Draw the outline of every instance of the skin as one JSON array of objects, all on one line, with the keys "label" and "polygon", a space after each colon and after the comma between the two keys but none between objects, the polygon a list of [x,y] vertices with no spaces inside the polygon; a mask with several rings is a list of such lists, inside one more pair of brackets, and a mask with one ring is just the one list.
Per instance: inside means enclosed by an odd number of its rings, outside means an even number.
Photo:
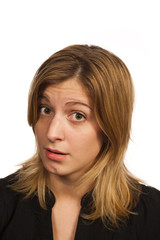
[{"label": "skin", "polygon": [[[92,107],[92,103],[84,88],[78,80],[74,78],[71,78],[61,83],[48,86],[43,93],[39,101],[39,118],[35,126],[35,134],[39,152],[44,166],[48,172],[48,176],[51,188],[54,193],[56,200],[56,202],[52,210],[52,216],[54,239],[59,240],[69,240],[74,239],[79,213],[81,208],[80,203],[82,197],[90,186],[85,186],[81,189],[75,190],[74,186],[76,181],[87,171],[91,168],[102,146],[102,133],[96,121]],[[46,153],[48,148],[60,151],[66,154],[60,161],[49,158]]]},{"label": "skin", "polygon": [[[102,136],[101,131],[96,121],[92,108],[92,104],[84,88],[76,79],[70,79],[58,84],[49,86],[44,92],[43,96],[40,100],[39,105],[40,116],[35,126],[35,133],[41,158],[44,165],[50,175],[56,175],[75,180],[85,173],[92,165],[94,163],[95,159],[101,148],[102,144]],[[55,149],[67,154],[65,158],[61,161],[51,161],[46,155],[46,148]]]}]

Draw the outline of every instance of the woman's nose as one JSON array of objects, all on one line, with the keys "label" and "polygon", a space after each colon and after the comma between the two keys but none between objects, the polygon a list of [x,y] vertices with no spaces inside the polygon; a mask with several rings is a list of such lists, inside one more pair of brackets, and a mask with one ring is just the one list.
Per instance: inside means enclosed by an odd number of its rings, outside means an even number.
[{"label": "woman's nose", "polygon": [[63,124],[62,119],[59,118],[61,117],[58,117],[54,116],[50,123],[48,127],[47,136],[48,140],[52,142],[58,141],[62,141],[64,138],[64,122]]}]

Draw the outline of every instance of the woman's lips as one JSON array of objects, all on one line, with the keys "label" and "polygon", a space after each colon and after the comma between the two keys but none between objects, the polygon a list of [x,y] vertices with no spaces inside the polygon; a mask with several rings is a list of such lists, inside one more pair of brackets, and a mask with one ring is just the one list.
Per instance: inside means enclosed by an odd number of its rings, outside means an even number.
[{"label": "woman's lips", "polygon": [[68,154],[55,149],[46,148],[46,155],[50,160],[57,161],[61,161],[65,159]]}]

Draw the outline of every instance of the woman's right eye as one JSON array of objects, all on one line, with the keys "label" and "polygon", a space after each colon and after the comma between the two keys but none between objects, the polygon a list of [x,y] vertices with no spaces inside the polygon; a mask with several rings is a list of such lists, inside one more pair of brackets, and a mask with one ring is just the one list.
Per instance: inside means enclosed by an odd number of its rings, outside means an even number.
[{"label": "woman's right eye", "polygon": [[45,115],[51,114],[50,113],[51,111],[48,107],[44,106],[40,106],[39,110],[40,114]]}]

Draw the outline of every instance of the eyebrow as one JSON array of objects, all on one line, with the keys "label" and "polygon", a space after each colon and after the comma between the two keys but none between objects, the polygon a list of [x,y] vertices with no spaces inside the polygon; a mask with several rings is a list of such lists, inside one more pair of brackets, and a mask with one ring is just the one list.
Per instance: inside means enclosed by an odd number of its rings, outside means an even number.
[{"label": "eyebrow", "polygon": [[40,99],[44,99],[48,102],[50,102],[48,98],[44,95],[40,95],[39,94],[38,99],[42,100]]},{"label": "eyebrow", "polygon": [[[70,100],[64,105],[82,105],[89,108],[93,111],[93,109],[91,108],[92,107],[87,104],[76,100]],[[43,95],[39,95],[40,96],[37,98],[41,99],[45,99],[49,104],[50,102],[50,101],[47,96]]]},{"label": "eyebrow", "polygon": [[72,100],[74,101],[70,101],[65,104],[68,105],[82,105],[87,107],[91,109],[92,111],[93,109],[87,104],[82,102],[76,101]]}]

